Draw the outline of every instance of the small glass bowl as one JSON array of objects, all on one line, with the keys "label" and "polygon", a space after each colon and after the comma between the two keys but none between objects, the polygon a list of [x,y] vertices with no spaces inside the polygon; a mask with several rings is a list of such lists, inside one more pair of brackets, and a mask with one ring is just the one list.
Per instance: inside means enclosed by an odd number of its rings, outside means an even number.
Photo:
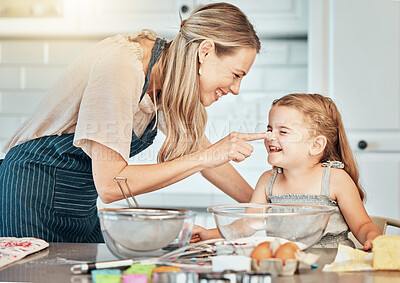
[{"label": "small glass bowl", "polygon": [[320,240],[325,231],[330,216],[335,208],[328,206],[313,205],[279,204],[268,204],[240,203],[242,204],[224,205],[218,205],[207,208],[209,212],[213,213],[217,227],[220,233],[226,240],[231,241],[244,238],[253,237],[258,239],[267,237],[278,238],[289,241],[296,242],[301,250],[306,250],[310,248]]},{"label": "small glass bowl", "polygon": [[124,259],[142,255],[145,253],[156,251],[152,255],[160,255],[168,251],[185,246],[189,244],[193,228],[195,215],[192,211],[188,210],[153,208],[120,208],[116,209],[104,209],[99,211],[102,232],[107,246],[116,257]]}]

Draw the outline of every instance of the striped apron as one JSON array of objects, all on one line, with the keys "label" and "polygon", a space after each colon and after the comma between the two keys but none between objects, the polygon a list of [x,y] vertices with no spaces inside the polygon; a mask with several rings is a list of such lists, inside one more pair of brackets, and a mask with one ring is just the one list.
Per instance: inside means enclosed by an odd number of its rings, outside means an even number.
[{"label": "striped apron", "polygon": [[[43,239],[49,242],[104,242],[97,213],[97,193],[93,179],[91,161],[90,157],[81,149],[73,145],[74,134],[66,134],[59,136],[46,136],[25,142],[10,149],[0,166],[0,237],[35,237]],[[133,131],[130,152],[131,157],[139,153],[152,144],[157,132],[155,116],[145,130],[141,138],[137,137]],[[146,76],[142,94],[140,100],[144,97],[149,83],[151,70],[163,51],[165,40],[157,39],[152,50],[152,55]]]}]

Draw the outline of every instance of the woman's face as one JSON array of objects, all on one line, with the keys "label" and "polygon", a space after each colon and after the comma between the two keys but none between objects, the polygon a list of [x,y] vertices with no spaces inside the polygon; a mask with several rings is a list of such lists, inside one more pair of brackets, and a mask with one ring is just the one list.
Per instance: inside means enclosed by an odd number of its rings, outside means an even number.
[{"label": "woman's face", "polygon": [[215,53],[215,48],[207,52],[206,56],[204,57],[203,62],[200,66],[201,70],[200,81],[200,99],[202,104],[206,107],[212,104],[226,94],[231,93],[235,95],[239,95],[240,86],[242,79],[249,71],[256,57],[256,49],[252,48],[242,47],[237,50],[233,55],[217,56]]}]

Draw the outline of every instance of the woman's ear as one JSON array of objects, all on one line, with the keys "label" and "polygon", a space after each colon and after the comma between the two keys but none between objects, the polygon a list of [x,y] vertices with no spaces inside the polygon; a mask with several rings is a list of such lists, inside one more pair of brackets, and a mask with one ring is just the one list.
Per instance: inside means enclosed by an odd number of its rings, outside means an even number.
[{"label": "woman's ear", "polygon": [[312,156],[316,156],[322,154],[327,144],[327,138],[324,136],[317,136],[314,140],[312,144],[310,149],[310,153]]},{"label": "woman's ear", "polygon": [[198,52],[199,62],[201,64],[203,63],[207,56],[209,56],[209,54],[215,51],[215,42],[209,39],[205,39],[207,40],[204,40],[200,43]]}]

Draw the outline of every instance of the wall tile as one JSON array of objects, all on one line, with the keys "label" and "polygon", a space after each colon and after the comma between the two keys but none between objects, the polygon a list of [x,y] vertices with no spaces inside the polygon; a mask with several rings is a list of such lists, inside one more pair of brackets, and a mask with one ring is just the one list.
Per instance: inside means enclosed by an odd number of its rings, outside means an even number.
[{"label": "wall tile", "polygon": [[16,89],[20,88],[20,69],[16,67],[4,67],[0,66],[0,88],[12,88]]},{"label": "wall tile", "polygon": [[261,40],[261,49],[259,54],[258,54],[254,63],[254,66],[277,65],[283,65],[287,64],[288,60],[288,40]]},{"label": "wall tile", "polygon": [[2,150],[8,140],[9,139],[0,138],[0,159],[3,159],[5,157],[5,153],[2,152]]},{"label": "wall tile", "polygon": [[245,76],[242,80],[239,95],[244,92],[247,91],[254,91],[261,90],[262,88],[263,68],[259,66],[253,66],[248,75]]},{"label": "wall tile", "polygon": [[75,59],[86,49],[90,46],[99,41],[97,40],[49,40],[45,42],[48,46],[48,64],[60,64],[67,65],[71,63]]},{"label": "wall tile", "polygon": [[225,121],[238,120],[255,120],[257,116],[257,105],[252,102],[241,102],[231,103],[225,102],[227,103],[215,103],[215,105],[212,105],[208,111],[207,109],[208,116],[211,120],[218,119],[224,119]]},{"label": "wall tile", "polygon": [[25,87],[28,89],[39,89],[48,90],[57,80],[61,75],[66,68],[60,67],[49,67],[45,66],[37,67],[33,67],[27,66],[25,71],[26,75],[25,82]]},{"label": "wall tile", "polygon": [[300,41],[301,40],[297,41],[290,42],[289,63],[289,64],[298,65],[307,65],[308,57],[308,50],[307,41],[302,40]]},{"label": "wall tile", "polygon": [[44,47],[43,41],[39,40],[1,40],[2,47],[1,49],[2,53],[1,57],[2,59],[1,64],[44,64]]},{"label": "wall tile", "polygon": [[214,185],[210,184],[204,177],[202,177],[200,173],[196,173],[189,177],[167,187],[165,191],[168,194],[181,194],[195,195],[200,193],[202,194],[206,193],[210,193],[214,190],[216,189]]},{"label": "wall tile", "polygon": [[0,112],[4,114],[8,114],[17,113],[22,114],[32,113],[35,108],[39,103],[44,96],[44,93],[39,93],[17,92],[8,92],[4,91],[1,95],[2,98],[2,102],[0,106]]},{"label": "wall tile", "polygon": [[305,92],[307,89],[307,67],[299,67],[297,68],[266,68],[265,72],[264,83],[264,88],[269,91],[286,90],[289,92]]},{"label": "wall tile", "polygon": [[20,117],[12,116],[1,115],[0,118],[0,130],[1,128],[0,135],[0,139],[7,139],[12,136],[22,123],[22,121]]}]

